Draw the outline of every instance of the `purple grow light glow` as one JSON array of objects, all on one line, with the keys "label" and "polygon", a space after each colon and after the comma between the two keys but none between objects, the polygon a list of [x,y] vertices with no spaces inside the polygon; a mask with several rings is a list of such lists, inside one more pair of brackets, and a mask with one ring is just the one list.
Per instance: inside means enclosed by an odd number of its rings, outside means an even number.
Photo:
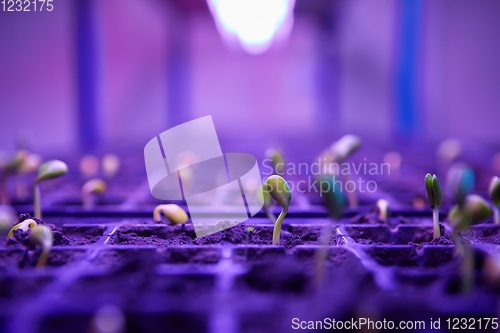
[{"label": "purple grow light glow", "polygon": [[230,45],[238,44],[247,52],[253,54],[259,54],[268,50],[274,41],[286,39],[291,31],[293,24],[293,11],[296,0],[207,0],[210,9],[216,23],[217,28],[226,43]]}]

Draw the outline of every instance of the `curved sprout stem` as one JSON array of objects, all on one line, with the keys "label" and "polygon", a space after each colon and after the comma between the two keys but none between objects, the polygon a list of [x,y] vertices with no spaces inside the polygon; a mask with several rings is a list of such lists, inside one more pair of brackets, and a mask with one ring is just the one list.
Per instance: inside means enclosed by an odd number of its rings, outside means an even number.
[{"label": "curved sprout stem", "polygon": [[46,264],[49,252],[50,252],[50,247],[48,247],[44,246],[41,254],[38,261],[36,266],[40,268],[44,267]]},{"label": "curved sprout stem", "polygon": [[441,237],[439,221],[439,207],[435,206],[433,210],[433,214],[434,230],[434,238],[438,238]]},{"label": "curved sprout stem", "polygon": [[280,236],[281,226],[284,219],[287,213],[288,209],[287,207],[284,207],[281,213],[276,221],[275,226],[273,232],[273,245],[279,245],[280,240]]},{"label": "curved sprout stem", "polygon": [[497,206],[493,207],[494,221],[495,224],[500,224],[500,206]]}]

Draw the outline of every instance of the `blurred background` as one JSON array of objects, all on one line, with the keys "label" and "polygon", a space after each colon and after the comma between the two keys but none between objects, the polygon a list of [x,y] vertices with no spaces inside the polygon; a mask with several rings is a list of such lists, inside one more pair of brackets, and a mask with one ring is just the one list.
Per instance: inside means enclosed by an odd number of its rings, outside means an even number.
[{"label": "blurred background", "polygon": [[[292,145],[305,150],[312,141],[322,148],[345,133],[358,134],[377,145],[433,145],[448,137],[497,149],[500,141],[500,44],[497,39],[500,28],[500,0],[355,0],[235,1],[194,0],[53,0],[53,11],[8,12],[5,8],[0,13],[0,150],[14,151],[23,139],[37,152],[98,152],[113,149],[137,149],[139,153],[150,139],[171,127],[205,115],[212,115],[224,151],[248,152],[241,145]],[[271,29],[264,41],[245,39],[244,32],[235,34],[226,24],[237,20],[242,11],[255,21],[270,19]]]}]

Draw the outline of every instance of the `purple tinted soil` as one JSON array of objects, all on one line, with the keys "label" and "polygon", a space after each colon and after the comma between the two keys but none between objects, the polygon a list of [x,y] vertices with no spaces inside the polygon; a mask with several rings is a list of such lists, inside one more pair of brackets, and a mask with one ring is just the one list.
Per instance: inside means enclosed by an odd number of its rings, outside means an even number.
[{"label": "purple tinted soil", "polygon": [[466,237],[470,239],[474,242],[480,242],[492,244],[500,244],[500,225],[490,224],[481,224],[477,225],[471,226],[469,230],[463,233]]},{"label": "purple tinted soil", "polygon": [[434,239],[434,231],[432,226],[404,225],[399,225],[396,230],[392,230],[386,225],[372,225],[360,226],[354,225],[345,227],[348,233],[357,243],[367,245],[382,245],[386,244],[393,245],[412,245],[416,246],[427,245],[454,245],[451,233],[445,228],[443,224],[440,224],[441,237]]}]

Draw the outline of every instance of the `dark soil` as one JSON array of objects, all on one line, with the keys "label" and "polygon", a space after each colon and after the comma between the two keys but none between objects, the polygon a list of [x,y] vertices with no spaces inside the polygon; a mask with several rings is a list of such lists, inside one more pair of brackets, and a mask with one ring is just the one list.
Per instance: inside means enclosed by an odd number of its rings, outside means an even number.
[{"label": "dark soil", "polygon": [[[273,226],[254,226],[254,230],[248,231],[248,225],[239,224],[235,226],[217,233],[202,237],[197,238],[191,223],[185,223],[180,225],[159,225],[145,224],[122,226],[118,228],[114,236],[112,237],[111,244],[124,245],[146,245],[163,247],[164,246],[193,245],[209,245],[220,244],[224,242],[235,244],[246,244],[269,245],[272,243]],[[294,236],[289,232],[281,230],[281,244],[290,247],[303,244],[303,242],[299,236]]]}]

